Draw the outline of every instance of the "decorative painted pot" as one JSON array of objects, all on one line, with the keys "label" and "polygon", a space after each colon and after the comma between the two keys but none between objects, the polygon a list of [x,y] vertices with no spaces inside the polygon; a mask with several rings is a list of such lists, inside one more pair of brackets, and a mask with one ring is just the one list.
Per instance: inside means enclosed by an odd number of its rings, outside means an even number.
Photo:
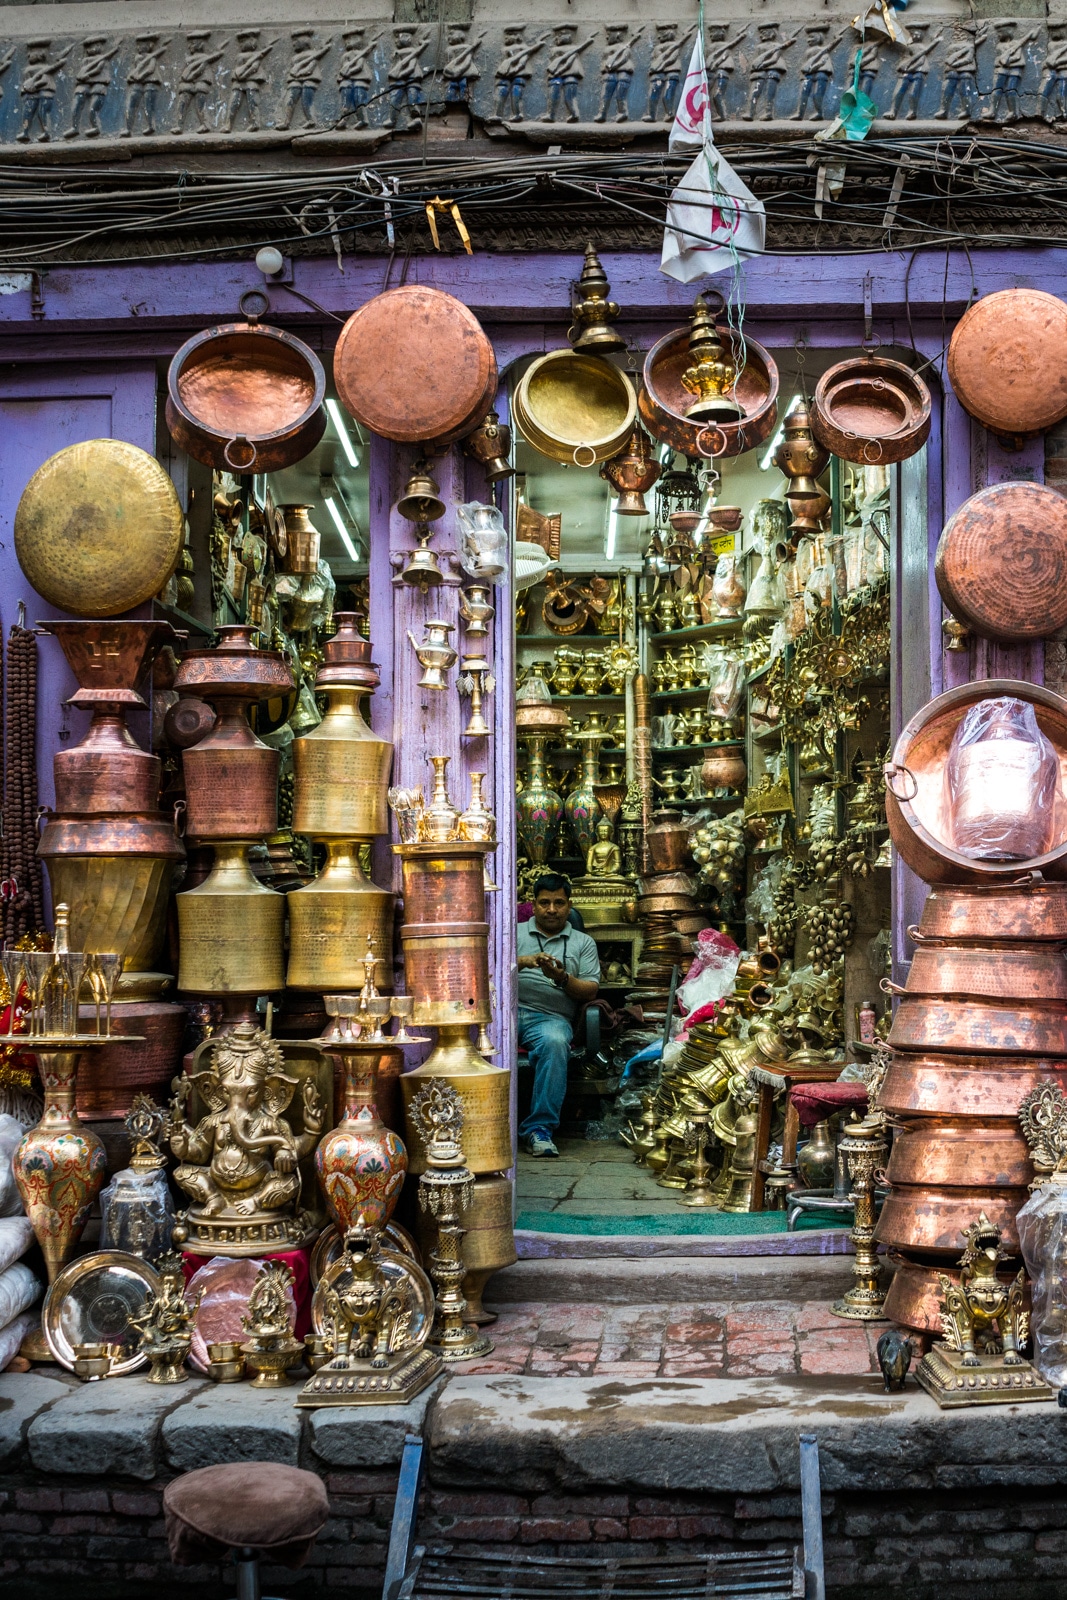
[{"label": "decorative painted pot", "polygon": [[595,791],[600,780],[599,765],[599,749],[610,737],[606,730],[584,729],[574,735],[582,750],[582,779],[568,795],[564,804],[564,812],[570,824],[580,855],[584,860],[596,838],[596,827],[600,817],[600,805]]},{"label": "decorative painted pot", "polygon": [[560,820],[563,814],[563,800],[547,783],[545,768],[546,734],[525,734],[525,741],[530,753],[529,766],[524,786],[516,801],[518,834],[526,857],[532,864],[541,865],[545,863],[556,840]]},{"label": "decorative painted pot", "polygon": [[331,1215],[343,1235],[354,1227],[380,1229],[389,1221],[399,1196],[408,1167],[407,1151],[402,1140],[383,1123],[377,1108],[377,1077],[382,1056],[398,1053],[393,1046],[368,1042],[331,1043],[328,1048],[343,1059],[345,1071],[345,1111],[343,1119],[320,1141],[315,1158],[319,1181]]},{"label": "decorative painted pot", "polygon": [[105,1147],[95,1133],[81,1124],[76,1108],[76,1069],[79,1051],[75,1049],[39,1050],[37,1056],[44,1094],[44,1108],[40,1122],[23,1136],[13,1159],[15,1178],[23,1204],[43,1253],[50,1284],[68,1260],[87,1223],[91,1208],[104,1182],[106,1167]]}]

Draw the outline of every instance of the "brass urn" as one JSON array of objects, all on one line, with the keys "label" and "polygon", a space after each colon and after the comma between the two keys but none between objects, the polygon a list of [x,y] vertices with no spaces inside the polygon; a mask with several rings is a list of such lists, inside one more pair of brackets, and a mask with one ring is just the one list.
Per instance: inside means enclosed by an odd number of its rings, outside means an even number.
[{"label": "brass urn", "polygon": [[180,944],[178,987],[182,992],[218,995],[260,995],[282,989],[285,979],[283,949],[285,897],[259,883],[248,866],[246,840],[217,841],[213,869],[201,884],[176,896]]}]

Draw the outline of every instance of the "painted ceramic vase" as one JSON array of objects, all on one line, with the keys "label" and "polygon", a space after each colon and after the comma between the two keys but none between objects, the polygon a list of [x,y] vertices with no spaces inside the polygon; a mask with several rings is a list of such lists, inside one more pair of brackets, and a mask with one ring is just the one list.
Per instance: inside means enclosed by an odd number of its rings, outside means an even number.
[{"label": "painted ceramic vase", "polygon": [[609,738],[607,730],[588,726],[574,734],[582,752],[582,773],[580,783],[568,794],[564,807],[580,856],[584,860],[596,838],[596,827],[601,815],[601,809],[594,789],[600,780],[599,765],[599,749]]},{"label": "painted ceramic vase", "polygon": [[400,1194],[408,1166],[407,1151],[401,1139],[382,1122],[377,1106],[377,1082],[380,1058],[389,1046],[367,1042],[330,1047],[343,1058],[345,1073],[345,1113],[340,1123],[320,1141],[315,1158],[319,1180],[330,1214],[343,1235],[354,1227],[380,1229],[389,1221]]},{"label": "painted ceramic vase", "polygon": [[84,1229],[93,1204],[104,1183],[106,1163],[104,1146],[96,1134],[81,1124],[75,1107],[77,1050],[41,1051],[37,1053],[44,1095],[44,1109],[40,1122],[25,1134],[13,1158],[14,1173],[25,1210],[44,1255],[50,1284],[68,1261]]},{"label": "painted ceramic vase", "polygon": [[563,813],[563,800],[547,783],[545,767],[546,734],[525,734],[529,752],[529,770],[522,789],[517,798],[517,828],[523,852],[532,865],[544,865],[556,840],[559,823]]}]

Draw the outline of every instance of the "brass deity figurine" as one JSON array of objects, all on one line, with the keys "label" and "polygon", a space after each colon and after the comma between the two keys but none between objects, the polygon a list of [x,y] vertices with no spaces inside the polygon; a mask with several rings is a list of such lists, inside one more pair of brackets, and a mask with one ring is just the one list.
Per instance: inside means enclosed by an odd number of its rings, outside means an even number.
[{"label": "brass deity figurine", "polygon": [[632,921],[636,911],[634,880],[624,873],[622,851],[613,838],[612,823],[603,816],[597,824],[595,838],[586,853],[586,874],[572,884],[573,899],[587,924],[594,926]]},{"label": "brass deity figurine", "polygon": [[156,1384],[175,1384],[187,1381],[189,1374],[185,1364],[191,1345],[196,1316],[202,1291],[191,1301],[185,1293],[180,1253],[175,1253],[160,1258],[157,1264],[161,1280],[158,1294],[149,1293],[144,1309],[137,1315],[129,1317],[130,1325],[140,1331],[140,1351],[147,1357],[151,1368],[147,1381]]},{"label": "brass deity figurine", "polygon": [[240,1347],[248,1369],[257,1373],[250,1387],[275,1388],[289,1384],[288,1369],[300,1362],[304,1346],[293,1337],[293,1272],[284,1261],[269,1261],[262,1266],[253,1285],[246,1313],[242,1315],[242,1325],[249,1337]]},{"label": "brass deity figurine", "polygon": [[943,1298],[940,1303],[943,1341],[936,1343],[918,1366],[916,1376],[942,1409],[971,1405],[1054,1399],[1055,1391],[1045,1384],[1021,1353],[1029,1337],[1029,1313],[1021,1309],[1027,1279],[1023,1267],[1009,1283],[998,1277],[998,1266],[1008,1256],[1001,1244],[1001,1230],[983,1214],[963,1234],[965,1244],[958,1286],[945,1273],[938,1273]]},{"label": "brass deity figurine", "polygon": [[[315,1148],[325,1126],[325,1107],[313,1082],[305,1080],[301,1089],[303,1132],[297,1135],[284,1116],[299,1080],[285,1072],[281,1047],[252,1024],[243,1024],[212,1044],[209,1069],[175,1079],[168,1142],[179,1163],[173,1179],[193,1200],[180,1229],[192,1249],[209,1244],[215,1252],[232,1256],[255,1255],[268,1248],[287,1249],[305,1242],[310,1226],[298,1207],[302,1182],[298,1163]],[[193,1091],[210,1110],[193,1125],[185,1116]]]}]

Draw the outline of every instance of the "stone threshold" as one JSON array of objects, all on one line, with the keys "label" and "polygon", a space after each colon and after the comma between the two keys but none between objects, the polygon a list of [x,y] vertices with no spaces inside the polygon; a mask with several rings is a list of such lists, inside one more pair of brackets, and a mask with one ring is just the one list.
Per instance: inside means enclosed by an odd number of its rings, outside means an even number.
[{"label": "stone threshold", "polygon": [[545,1258],[599,1259],[606,1257],[622,1259],[643,1259],[661,1256],[695,1258],[772,1257],[818,1256],[852,1254],[853,1248],[846,1229],[813,1229],[792,1233],[712,1236],[691,1234],[663,1235],[572,1234],[515,1229],[516,1250],[520,1259]]},{"label": "stone threshold", "polygon": [[584,1303],[637,1306],[702,1301],[727,1304],[759,1301],[787,1301],[791,1303],[836,1299],[851,1282],[850,1262],[835,1254],[788,1257],[690,1256],[687,1252],[663,1253],[644,1259],[615,1258],[606,1250],[593,1255],[571,1258],[529,1256],[493,1274],[484,1296],[491,1308],[521,1304]]}]

